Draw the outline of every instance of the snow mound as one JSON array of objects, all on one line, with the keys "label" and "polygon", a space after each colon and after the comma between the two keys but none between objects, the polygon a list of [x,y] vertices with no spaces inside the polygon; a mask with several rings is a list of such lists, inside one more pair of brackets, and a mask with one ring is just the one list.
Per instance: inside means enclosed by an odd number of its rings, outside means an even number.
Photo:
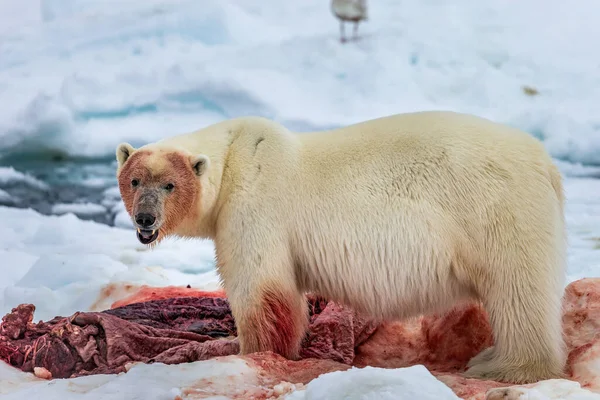
[{"label": "snow mound", "polygon": [[422,365],[417,365],[412,367],[392,369],[368,367],[362,368],[353,368],[346,371],[337,371],[324,374],[310,382],[304,391],[297,391],[287,396],[285,400],[411,400],[415,399],[428,400],[455,400],[459,399],[450,388],[438,380]]}]

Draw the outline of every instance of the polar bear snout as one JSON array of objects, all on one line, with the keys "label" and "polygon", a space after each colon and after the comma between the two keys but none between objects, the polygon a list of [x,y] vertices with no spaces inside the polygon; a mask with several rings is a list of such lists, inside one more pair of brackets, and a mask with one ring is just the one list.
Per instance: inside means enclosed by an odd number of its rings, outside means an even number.
[{"label": "polar bear snout", "polygon": [[142,229],[150,229],[154,224],[156,220],[156,216],[150,213],[148,213],[143,212],[135,215],[135,221],[138,226]]},{"label": "polar bear snout", "polygon": [[149,244],[155,241],[158,237],[161,225],[162,225],[162,209],[163,200],[152,188],[148,188],[141,191],[134,204],[133,221],[137,230],[137,239],[143,244]]},{"label": "polar bear snout", "polygon": [[153,242],[158,237],[159,229],[152,229],[156,221],[156,217],[150,213],[140,212],[142,213],[137,213],[134,217],[135,222],[138,226],[137,231],[137,236],[139,241],[144,244],[148,244]]},{"label": "polar bear snout", "polygon": [[133,217],[136,227],[143,229],[155,229],[160,226],[162,219],[162,212],[164,201],[165,199],[153,188],[145,188],[141,190],[134,203]]},{"label": "polar bear snout", "polygon": [[143,244],[149,244],[153,242],[158,238],[159,232],[159,228],[157,222],[157,216],[150,212],[139,212],[134,215],[134,219],[137,230],[137,237],[139,241]]}]

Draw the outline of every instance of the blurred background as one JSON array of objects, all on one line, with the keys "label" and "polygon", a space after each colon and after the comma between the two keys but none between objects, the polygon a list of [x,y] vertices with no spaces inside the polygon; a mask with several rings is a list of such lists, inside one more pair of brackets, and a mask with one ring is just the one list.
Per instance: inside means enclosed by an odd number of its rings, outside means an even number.
[{"label": "blurred background", "polygon": [[0,205],[34,209],[44,214],[75,213],[78,217],[123,227],[130,226],[116,187],[114,153],[116,144],[126,140],[136,146],[167,136],[183,133],[229,118],[247,115],[267,116],[297,131],[325,129],[401,112],[440,109],[472,113],[523,129],[542,140],[566,175],[600,176],[600,24],[600,6],[597,1],[517,0],[374,0],[333,6],[330,0],[279,1],[275,0],[0,0]]}]

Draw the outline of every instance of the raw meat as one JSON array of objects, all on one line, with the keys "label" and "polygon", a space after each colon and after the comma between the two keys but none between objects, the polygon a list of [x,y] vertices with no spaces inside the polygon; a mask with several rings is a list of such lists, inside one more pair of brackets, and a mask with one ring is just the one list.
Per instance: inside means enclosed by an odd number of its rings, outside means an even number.
[{"label": "raw meat", "polygon": [[[23,371],[33,372],[35,368],[44,368],[50,372],[52,378],[63,378],[94,374],[120,373],[126,370],[128,364],[135,362],[171,364],[204,360],[212,357],[238,354],[239,347],[236,337],[236,327],[226,298],[210,296],[196,297],[180,297],[135,303],[102,312],[81,312],[67,318],[58,317],[46,322],[33,323],[34,305],[24,304],[17,307],[4,317],[0,326],[0,358]],[[359,316],[351,310],[319,298],[308,297],[311,321],[301,352],[302,357],[332,360],[350,365],[354,359],[354,349],[371,335],[378,325],[372,321]]]}]

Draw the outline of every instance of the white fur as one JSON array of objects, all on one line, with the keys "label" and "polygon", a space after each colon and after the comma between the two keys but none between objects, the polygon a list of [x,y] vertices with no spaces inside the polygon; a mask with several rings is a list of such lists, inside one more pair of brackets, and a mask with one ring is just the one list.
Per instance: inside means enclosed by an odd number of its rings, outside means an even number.
[{"label": "white fur", "polygon": [[[220,123],[190,134],[173,137],[144,147],[177,148],[192,155],[205,154],[210,160],[200,208],[204,217],[184,234],[215,239],[219,270],[238,325],[242,353],[268,349],[275,338],[266,337],[273,322],[263,310],[265,288],[276,288],[298,316],[294,332],[301,339],[306,309],[301,300],[301,292],[312,291],[377,317],[393,320],[446,309],[462,299],[480,299],[490,314],[496,345],[473,360],[466,375],[521,383],[560,376],[565,360],[561,332],[561,299],[564,281],[566,247],[561,176],[540,142],[525,133],[478,117],[448,112],[422,112],[386,117],[330,131],[296,134],[271,121],[260,118],[240,118]],[[289,342],[298,345],[298,337]]]}]

